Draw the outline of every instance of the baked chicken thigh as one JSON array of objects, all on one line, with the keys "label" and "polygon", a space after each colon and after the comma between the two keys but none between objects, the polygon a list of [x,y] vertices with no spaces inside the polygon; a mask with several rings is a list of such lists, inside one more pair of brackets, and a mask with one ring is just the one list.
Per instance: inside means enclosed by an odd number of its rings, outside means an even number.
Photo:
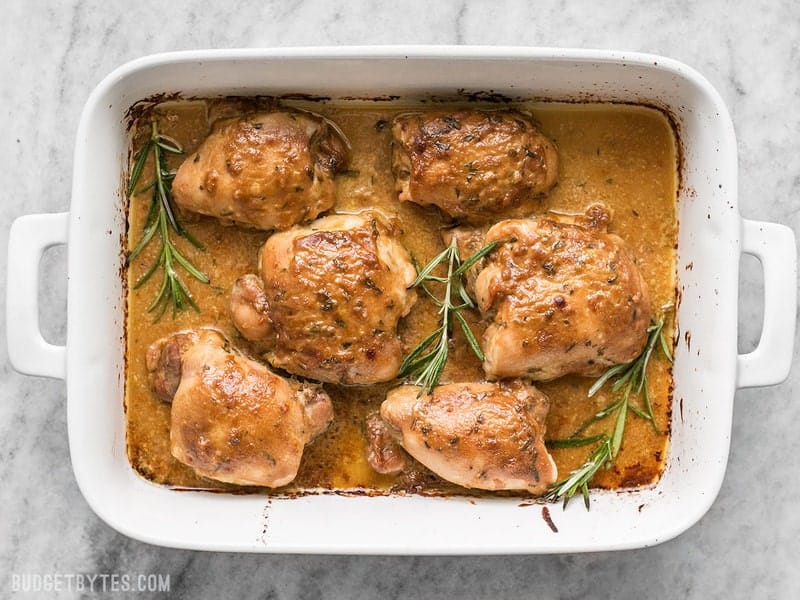
[{"label": "baked chicken thigh", "polygon": [[[398,443],[413,457],[441,477],[464,487],[486,490],[525,490],[533,494],[542,494],[557,478],[557,469],[544,444],[545,421],[549,406],[549,399],[533,386],[517,379],[500,383],[458,383],[436,387],[431,395],[425,394],[418,397],[419,387],[407,385],[392,389],[381,406],[380,415]],[[368,457],[375,467],[374,456],[383,456],[373,451]]]},{"label": "baked chicken thigh", "polygon": [[196,151],[189,155],[177,171],[172,188],[175,201],[182,209],[265,230],[282,230],[298,223],[313,219],[333,206],[335,201],[334,174],[345,166],[348,156],[348,143],[333,123],[310,113],[285,111],[260,113],[220,122]]},{"label": "baked chicken thigh", "polygon": [[437,206],[451,217],[477,223],[487,222],[500,215],[508,216],[536,205],[536,200],[556,185],[558,174],[558,156],[554,144],[542,134],[531,115],[515,110],[462,110],[453,112],[417,113],[397,116],[393,124],[393,168],[399,200]]},{"label": "baked chicken thigh", "polygon": [[490,379],[524,376],[533,380],[550,380],[571,373],[586,376],[598,376],[611,365],[628,362],[640,354],[646,341],[651,309],[645,281],[621,238],[605,231],[610,216],[602,207],[592,206],[585,215],[565,223],[546,218],[503,220],[489,229],[484,242],[503,241],[486,259],[484,268],[476,277],[475,288],[479,309],[492,320],[483,335],[484,370]]},{"label": "baked chicken thigh", "polygon": [[399,319],[407,315],[416,300],[416,292],[406,289],[416,277],[416,271],[405,248],[399,243],[395,231],[375,213],[327,216],[310,224],[272,235],[263,246],[260,256],[260,280],[251,274],[241,278],[234,285],[230,301],[232,321],[244,337],[265,346],[267,360],[274,366],[295,374],[326,382],[346,384],[367,384],[391,380],[396,376],[402,361],[402,348],[396,332]]},{"label": "baked chicken thigh", "polygon": [[158,397],[171,403],[170,449],[173,456],[205,477],[234,484],[278,487],[290,483],[296,476],[305,446],[326,429],[334,416],[331,400],[318,386],[291,381],[274,374],[263,365],[234,351],[220,332],[206,327],[173,334],[157,341],[148,348],[146,362],[151,388]]}]

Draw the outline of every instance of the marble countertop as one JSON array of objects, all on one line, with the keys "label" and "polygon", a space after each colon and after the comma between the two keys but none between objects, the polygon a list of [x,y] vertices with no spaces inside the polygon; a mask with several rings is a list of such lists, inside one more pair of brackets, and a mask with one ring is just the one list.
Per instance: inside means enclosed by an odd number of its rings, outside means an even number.
[{"label": "marble countertop", "polygon": [[[68,210],[74,140],[80,111],[91,89],[116,66],[143,55],[176,49],[359,44],[474,44],[606,48],[662,54],[690,64],[706,76],[727,102],[736,128],[740,161],[740,212],[747,217],[783,223],[800,230],[800,3],[758,0],[739,6],[720,0],[697,2],[678,0],[656,3],[485,1],[348,2],[248,0],[216,4],[191,0],[170,3],[141,0],[119,9],[99,0],[5,0],[0,28],[0,185],[4,196],[0,219],[0,303],[4,314],[8,231],[12,220],[23,214]],[[164,549],[133,541],[109,528],[92,513],[76,486],[69,461],[64,382],[21,376],[8,365],[4,321],[0,326],[0,597],[7,597],[19,587],[21,575],[144,573],[169,574],[173,597],[357,598],[514,597],[724,598],[788,598],[800,590],[800,514],[796,509],[800,483],[793,444],[800,419],[800,370],[795,368],[784,385],[737,392],[728,469],[719,497],[705,518],[676,539],[647,550],[600,554],[497,557],[355,557],[236,555]],[[66,330],[66,252],[61,248],[49,252],[42,263],[40,313],[46,338],[63,344]],[[742,261],[739,351],[751,350],[759,337],[762,306],[759,263],[750,258]],[[102,596],[73,589],[61,597]]]}]

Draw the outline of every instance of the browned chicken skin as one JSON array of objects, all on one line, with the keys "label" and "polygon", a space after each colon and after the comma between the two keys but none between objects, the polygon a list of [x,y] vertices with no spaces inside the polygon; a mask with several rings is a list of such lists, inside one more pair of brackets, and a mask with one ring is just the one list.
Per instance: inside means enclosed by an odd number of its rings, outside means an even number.
[{"label": "browned chicken skin", "polygon": [[231,317],[239,332],[247,339],[253,341],[269,340],[274,335],[274,331],[269,313],[270,309],[268,299],[259,276],[254,274],[247,274],[238,278],[235,282],[229,300]]},{"label": "browned chicken skin", "polygon": [[153,391],[161,398],[171,402],[170,446],[172,455],[204,477],[235,484],[277,487],[290,483],[296,476],[305,446],[326,429],[333,417],[332,402],[318,386],[290,381],[271,372],[263,365],[232,350],[223,335],[214,329],[202,328],[177,333],[158,340],[147,351],[146,362]]},{"label": "browned chicken skin", "polygon": [[399,319],[408,314],[416,299],[416,292],[407,289],[417,275],[406,249],[400,244],[391,228],[374,212],[354,215],[334,215],[318,220],[306,227],[297,227],[270,237],[260,251],[261,283],[251,276],[236,282],[231,297],[231,315],[234,324],[245,337],[268,347],[266,358],[272,365],[298,375],[331,383],[366,384],[391,380],[396,376],[402,360],[402,348],[396,332]]},{"label": "browned chicken skin", "polygon": [[539,130],[533,118],[528,114],[514,110],[462,110],[448,113],[416,113],[398,116],[393,123],[393,169],[400,200],[425,205],[436,205],[451,217],[477,223],[485,223],[500,215],[510,216],[536,205],[536,200],[554,186],[558,176],[558,158],[555,146]]},{"label": "browned chicken skin", "polygon": [[282,230],[301,222],[313,219],[335,204],[335,173],[343,168],[347,160],[348,148],[346,140],[330,122],[310,113],[286,111],[259,113],[220,122],[196,152],[188,156],[178,170],[172,188],[175,201],[182,209],[265,230]]},{"label": "browned chicken skin", "polygon": [[418,398],[419,387],[407,385],[390,390],[381,407],[381,416],[404,449],[412,456],[442,478],[464,487],[486,490],[525,490],[533,494],[542,494],[557,478],[556,467],[544,444],[545,421],[549,406],[548,398],[534,387],[518,379],[499,383],[458,383],[436,387],[431,395],[424,394]]},{"label": "browned chicken skin", "polygon": [[408,466],[408,456],[399,443],[395,438],[395,432],[381,417],[379,413],[372,413],[365,419],[365,431],[367,442],[367,463],[377,472],[383,474],[394,474],[402,471]]},{"label": "browned chicken skin", "polygon": [[603,208],[594,206],[572,223],[564,223],[545,218],[504,220],[489,229],[484,242],[503,241],[487,258],[485,266],[476,279],[475,286],[479,309],[493,320],[483,335],[484,369],[490,379],[523,376],[535,380],[550,380],[571,373],[586,376],[598,376],[609,366],[630,361],[640,354],[646,341],[651,312],[646,283],[621,238],[605,231],[610,216]]}]

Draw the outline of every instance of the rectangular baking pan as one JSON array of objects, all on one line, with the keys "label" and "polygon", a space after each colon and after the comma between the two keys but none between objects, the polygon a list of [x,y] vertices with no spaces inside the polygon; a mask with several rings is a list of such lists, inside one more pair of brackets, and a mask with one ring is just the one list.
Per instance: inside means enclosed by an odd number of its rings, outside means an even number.
[{"label": "rectangular baking pan", "polygon": [[[683,64],[662,57],[605,51],[491,47],[380,47],[196,51],[150,56],[121,66],[98,85],[87,101],[77,133],[70,212],[22,216],[13,224],[9,244],[7,323],[9,356],[17,371],[66,379],[70,452],[76,479],[89,505],[112,527],[134,538],[161,545],[195,549],[261,552],[423,554],[551,553],[636,548],[660,543],[681,533],[701,518],[717,496],[727,464],[734,392],[738,388],[778,383],[790,369],[797,299],[796,248],[792,231],[785,226],[743,219],[738,212],[736,142],[730,117],[718,94],[702,76]],[[151,484],[135,474],[127,461],[123,405],[125,300],[121,274],[126,222],[123,175],[129,148],[126,113],[135,102],[155,94],[196,96],[308,94],[312,96],[410,98],[467,94],[556,101],[641,103],[663,109],[675,123],[680,150],[678,274],[680,299],[674,380],[672,435],[664,475],[655,487],[627,492],[592,492],[590,512],[577,500],[564,509],[559,505],[541,506],[510,498],[391,496],[368,497],[324,493],[294,498],[183,492]],[[66,347],[45,343],[38,328],[38,262],[46,247],[68,244],[68,333]],[[749,354],[737,355],[737,301],[739,257],[751,253],[763,263],[766,315],[759,347]]]}]

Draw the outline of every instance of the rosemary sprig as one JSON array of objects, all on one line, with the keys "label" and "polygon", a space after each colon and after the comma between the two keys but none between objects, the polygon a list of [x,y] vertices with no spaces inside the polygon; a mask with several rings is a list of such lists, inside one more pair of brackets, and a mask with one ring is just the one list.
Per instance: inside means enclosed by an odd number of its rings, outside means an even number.
[{"label": "rosemary sprig", "polygon": [[[595,381],[588,391],[588,397],[594,396],[599,390],[613,379],[610,390],[617,395],[616,399],[583,422],[571,436],[565,439],[548,441],[548,448],[576,447],[600,442],[581,466],[573,471],[565,478],[551,485],[543,499],[550,501],[563,500],[564,508],[574,495],[580,491],[584,499],[585,508],[589,511],[589,483],[600,468],[611,466],[619,453],[623,440],[628,411],[650,422],[654,429],[658,431],[648,390],[647,368],[655,347],[659,344],[665,357],[672,363],[672,357],[663,331],[665,323],[663,316],[647,328],[648,339],[644,349],[638,357],[630,362],[612,366]],[[615,414],[616,418],[612,431],[586,437],[579,437],[590,426]],[[641,406],[637,406],[632,400],[641,396]],[[665,307],[664,312],[668,311],[671,307]]]},{"label": "rosemary sprig", "polygon": [[[415,376],[414,384],[421,387],[418,395],[431,392],[438,383],[448,359],[450,338],[455,322],[460,326],[470,347],[480,361],[484,361],[485,357],[475,336],[461,312],[462,310],[475,307],[474,303],[467,293],[463,278],[465,272],[495,248],[501,242],[497,241],[489,243],[462,262],[454,237],[451,243],[418,272],[418,276],[409,287],[419,287],[425,291],[439,308],[441,319],[441,326],[430,334],[406,356],[400,367],[399,376]],[[437,297],[428,286],[432,281],[444,285],[444,293],[442,297]],[[435,275],[438,268],[447,264],[446,276]]]},{"label": "rosemary sprig", "polygon": [[601,442],[592,452],[584,463],[578,468],[572,471],[568,477],[552,485],[542,499],[548,501],[557,501],[563,498],[563,505],[565,509],[568,502],[579,490],[582,494],[586,510],[590,510],[589,491],[588,484],[600,468],[610,465],[613,461],[611,457],[611,439],[604,434],[600,438]]},{"label": "rosemary sprig", "polygon": [[[151,200],[140,241],[127,257],[128,265],[134,260],[158,233],[161,241],[161,247],[157,257],[144,274],[134,285],[134,289],[141,287],[160,267],[163,271],[162,283],[155,297],[146,310],[153,313],[156,321],[160,319],[171,303],[173,315],[189,307],[199,312],[199,308],[177,272],[178,265],[201,283],[209,283],[209,278],[186,258],[175,246],[170,236],[170,231],[188,240],[196,248],[203,250],[202,246],[177,220],[172,204],[172,182],[175,175],[167,168],[166,153],[182,154],[183,150],[178,142],[158,131],[157,122],[152,120],[150,137],[135,156],[128,189],[129,197],[151,189]],[[154,180],[137,189],[149,155],[153,158]]]}]

